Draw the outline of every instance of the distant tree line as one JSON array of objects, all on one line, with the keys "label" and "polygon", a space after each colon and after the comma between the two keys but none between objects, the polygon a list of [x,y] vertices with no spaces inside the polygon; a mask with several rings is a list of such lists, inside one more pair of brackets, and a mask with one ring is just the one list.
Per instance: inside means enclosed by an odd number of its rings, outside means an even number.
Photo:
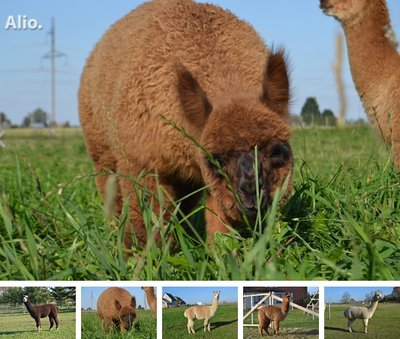
[{"label": "distant tree line", "polygon": [[22,299],[25,294],[29,296],[30,301],[34,304],[38,304],[55,302],[59,306],[65,306],[69,304],[75,305],[76,289],[73,287],[49,287],[51,288],[43,287],[8,287],[3,290],[0,294],[0,304],[6,304],[11,305],[15,307],[22,304]]},{"label": "distant tree line", "polygon": [[[335,127],[338,125],[338,121],[332,110],[328,109],[325,109],[321,112],[317,101],[315,97],[308,97],[305,102],[301,110],[300,115],[293,115],[292,120],[294,125],[313,126],[324,126]],[[49,114],[40,108],[38,108],[32,112],[27,114],[20,125],[14,125],[6,115],[4,112],[0,112],[0,129],[2,128],[33,127],[49,127]],[[366,124],[364,120],[360,119],[354,122],[346,122],[349,124],[357,125]],[[70,123],[67,121],[59,126],[61,127],[70,127]]]},{"label": "distant tree line", "polygon": [[[11,121],[4,112],[0,112],[0,128],[16,128],[20,127],[25,128],[42,128],[49,127],[49,114],[42,109],[38,108],[32,112],[27,114],[23,119],[20,125],[11,123]],[[67,121],[60,125],[62,127],[70,127],[70,123]]]},{"label": "distant tree line", "polygon": [[333,127],[337,126],[337,119],[331,109],[325,109],[321,114],[317,100],[313,97],[308,97],[306,101],[302,108],[300,115],[302,124],[306,126],[329,126]]},{"label": "distant tree line", "polygon": [[[383,296],[382,302],[396,302],[400,303],[400,287],[394,287],[391,294]],[[340,299],[340,303],[345,304],[357,302],[360,302],[354,300],[349,292],[344,292],[342,298]],[[371,301],[374,295],[374,291],[370,291],[372,292],[366,294],[364,300],[361,300],[367,303]]]}]

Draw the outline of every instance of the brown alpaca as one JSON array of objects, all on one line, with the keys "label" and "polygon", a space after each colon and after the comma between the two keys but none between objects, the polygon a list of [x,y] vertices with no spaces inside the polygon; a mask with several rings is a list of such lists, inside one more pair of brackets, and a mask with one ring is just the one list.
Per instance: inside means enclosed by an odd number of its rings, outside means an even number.
[{"label": "brown alpaca", "polygon": [[352,75],[357,90],[370,121],[374,127],[383,137],[386,143],[392,146],[394,157],[394,163],[397,169],[400,169],[400,58],[393,41],[393,32],[391,27],[389,14],[385,0],[322,0],[320,6],[327,15],[333,16],[340,21],[345,32]]},{"label": "brown alpaca", "polygon": [[130,329],[136,320],[136,300],[127,290],[117,287],[111,287],[102,292],[97,301],[97,311],[105,331],[108,332],[116,326],[123,332]]},{"label": "brown alpaca", "polygon": [[287,317],[289,311],[290,301],[290,294],[286,293],[283,298],[282,302],[281,307],[270,305],[258,308],[258,330],[261,337],[263,334],[263,330],[270,336],[268,328],[272,320],[273,321],[274,327],[274,334],[279,335],[279,323]]},{"label": "brown alpaca", "polygon": [[157,314],[157,299],[154,292],[154,287],[142,287],[146,294],[146,298],[149,305],[151,311],[154,316],[158,315]]},{"label": "brown alpaca", "polygon": [[[255,219],[257,212],[254,148],[258,147],[260,204],[264,212],[271,202],[275,193],[292,171],[292,153],[288,142],[291,133],[288,123],[289,82],[283,52],[271,53],[252,27],[219,7],[187,0],[155,0],[143,4],[113,25],[104,35],[89,58],[82,76],[79,97],[80,117],[88,150],[98,172],[112,171],[125,174],[118,179],[119,192],[118,207],[120,211],[123,198],[129,197],[133,230],[126,228],[124,241],[127,248],[131,249],[133,232],[142,246],[146,243],[147,233],[133,184],[125,178],[143,173],[157,173],[157,178],[148,175],[140,180],[153,192],[157,192],[157,184],[161,183],[168,193],[165,197],[167,207],[171,199],[179,199],[207,185],[206,216],[208,236],[211,241],[215,232],[228,232],[228,225],[239,228],[243,225],[243,213],[251,222]],[[215,166],[192,141],[162,119],[161,115],[183,129],[212,154],[228,177],[234,192]],[[182,212],[189,212],[198,203],[199,193],[181,203]],[[97,184],[103,196],[107,175],[97,177]],[[158,213],[158,201],[153,201],[155,212]],[[288,192],[293,184],[289,179]]]},{"label": "brown alpaca", "polygon": [[37,331],[42,331],[41,322],[41,318],[49,317],[50,325],[49,331],[56,323],[56,328],[58,331],[59,323],[58,316],[59,310],[57,306],[53,304],[34,305],[29,301],[28,295],[23,295],[23,302],[32,318],[35,320]]}]

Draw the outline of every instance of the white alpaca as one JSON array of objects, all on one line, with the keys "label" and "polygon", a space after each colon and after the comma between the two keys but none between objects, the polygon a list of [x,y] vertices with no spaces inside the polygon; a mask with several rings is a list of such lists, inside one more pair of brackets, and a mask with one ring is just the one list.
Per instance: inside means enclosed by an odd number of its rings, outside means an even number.
[{"label": "white alpaca", "polygon": [[382,298],[382,294],[381,293],[377,291],[374,295],[370,306],[368,307],[353,306],[348,308],[344,311],[344,315],[348,320],[348,326],[349,332],[353,331],[352,327],[352,323],[357,319],[362,319],[364,324],[364,332],[367,333],[368,322],[371,318],[373,315],[377,307],[378,303]]},{"label": "white alpaca", "polygon": [[220,291],[214,291],[213,302],[211,306],[193,306],[185,310],[184,315],[188,320],[187,328],[189,333],[195,333],[194,328],[194,319],[200,319],[198,320],[204,319],[204,331],[208,330],[210,333],[210,324],[209,319],[214,316],[218,306],[219,297],[220,295]]}]

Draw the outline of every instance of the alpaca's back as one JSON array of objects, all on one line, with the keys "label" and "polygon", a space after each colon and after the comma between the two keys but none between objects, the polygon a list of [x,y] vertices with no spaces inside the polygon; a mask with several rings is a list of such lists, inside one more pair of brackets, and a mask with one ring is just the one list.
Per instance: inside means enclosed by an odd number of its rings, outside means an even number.
[{"label": "alpaca's back", "polygon": [[[165,126],[160,118],[160,114],[173,121],[179,126],[186,127],[187,122],[180,113],[182,108],[177,99],[175,66],[177,61],[189,69],[211,100],[225,97],[227,93],[238,93],[242,95],[260,93],[263,72],[268,55],[268,51],[262,40],[252,27],[221,8],[188,0],[156,0],[142,5],[114,24],[102,38],[89,58],[82,77],[79,98],[81,119],[90,151],[94,156],[105,151],[122,152],[117,147],[113,149],[111,145],[119,145],[114,136],[118,130],[118,140],[123,140],[124,150],[131,162],[145,164],[148,169],[156,168],[160,174],[173,168],[186,168],[184,175],[199,183],[200,173],[190,150],[195,146],[178,132]],[[178,152],[182,153],[159,162],[160,154],[173,154]],[[107,167],[113,168],[111,158]],[[117,153],[117,158],[126,156]],[[157,139],[157,147],[153,146]]]},{"label": "alpaca's back", "polygon": [[216,310],[212,311],[210,306],[193,306],[184,311],[184,316],[187,318],[193,319],[197,319],[202,320],[200,319],[210,318],[214,315]]},{"label": "alpaca's back", "polygon": [[129,292],[124,289],[117,287],[111,287],[102,292],[97,301],[97,310],[100,318],[119,318],[119,311],[115,305],[117,300],[122,307],[126,306],[130,306],[132,301],[132,296]]},{"label": "alpaca's back", "polygon": [[366,319],[371,317],[368,316],[368,309],[365,307],[352,306],[352,307],[347,308],[344,312],[344,316],[348,319]]}]

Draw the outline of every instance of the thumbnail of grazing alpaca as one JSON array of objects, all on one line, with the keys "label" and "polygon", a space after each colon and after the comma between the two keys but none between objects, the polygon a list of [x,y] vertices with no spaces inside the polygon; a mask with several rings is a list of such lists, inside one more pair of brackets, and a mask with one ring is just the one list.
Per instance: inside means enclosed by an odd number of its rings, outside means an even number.
[{"label": "thumbnail of grazing alpaca", "polygon": [[136,299],[125,289],[117,287],[110,287],[102,292],[97,301],[97,312],[106,333],[110,332],[115,327],[119,328],[121,332],[129,331],[137,320],[136,307]]},{"label": "thumbnail of grazing alpaca", "polygon": [[[202,197],[201,189],[207,187],[205,194],[205,225],[210,243],[217,232],[228,233],[230,228],[242,230],[246,222],[255,222],[259,210],[265,212],[282,186],[288,187],[283,197],[287,197],[292,188],[293,157],[289,141],[291,133],[289,108],[290,90],[284,50],[269,50],[253,27],[218,6],[187,0],[155,0],[144,3],[114,24],[104,35],[88,59],[82,75],[79,96],[80,119],[87,147],[97,172],[96,181],[101,195],[105,198],[105,187],[110,173],[118,173],[116,210],[121,212],[124,199],[129,201],[131,227],[125,227],[124,244],[129,251],[138,246],[145,246],[149,238],[161,241],[158,228],[149,229],[141,210],[142,201],[134,187],[145,187],[146,195],[156,214],[162,209],[166,208],[165,219],[169,219],[175,201],[184,198],[180,206],[184,214],[191,213]],[[158,199],[160,184],[166,193],[163,200]],[[137,178],[138,184],[133,186],[131,178]],[[258,162],[254,154],[256,146]]]}]

